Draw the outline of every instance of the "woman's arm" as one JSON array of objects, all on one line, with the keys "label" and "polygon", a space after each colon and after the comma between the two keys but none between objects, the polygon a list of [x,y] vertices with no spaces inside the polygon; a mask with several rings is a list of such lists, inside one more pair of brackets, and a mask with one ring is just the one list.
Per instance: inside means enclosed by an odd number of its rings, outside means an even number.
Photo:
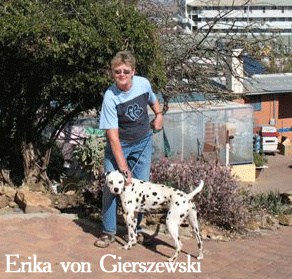
[{"label": "woman's arm", "polygon": [[124,156],[120,142],[118,129],[108,129],[110,130],[106,130],[106,135],[110,143],[112,151],[118,167],[121,172],[124,172],[127,176],[127,180],[126,185],[130,184],[132,181],[132,176],[127,163]]},{"label": "woman's arm", "polygon": [[151,109],[152,109],[156,116],[152,121],[151,124],[151,126],[154,131],[157,131],[162,130],[163,126],[163,117],[158,99],[156,99],[155,103],[152,105],[150,105]]}]

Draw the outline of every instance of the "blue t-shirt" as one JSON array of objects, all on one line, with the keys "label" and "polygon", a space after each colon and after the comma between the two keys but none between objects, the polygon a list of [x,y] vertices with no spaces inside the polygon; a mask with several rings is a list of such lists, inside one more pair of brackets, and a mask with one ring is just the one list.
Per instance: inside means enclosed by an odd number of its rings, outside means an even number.
[{"label": "blue t-shirt", "polygon": [[147,105],[151,105],[155,103],[156,97],[152,90],[150,83],[147,79],[139,76],[134,76],[132,88],[127,92],[120,90],[114,82],[105,93],[100,116],[100,129],[106,130],[111,129],[118,129],[120,140],[124,142],[132,142],[143,138],[149,133],[150,129]]}]

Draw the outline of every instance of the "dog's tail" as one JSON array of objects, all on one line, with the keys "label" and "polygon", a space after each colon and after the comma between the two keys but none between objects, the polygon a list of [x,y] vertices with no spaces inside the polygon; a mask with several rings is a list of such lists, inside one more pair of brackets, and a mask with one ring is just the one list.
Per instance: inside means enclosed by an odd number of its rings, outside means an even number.
[{"label": "dog's tail", "polygon": [[188,198],[189,200],[193,199],[194,196],[200,192],[203,188],[204,184],[203,180],[201,180],[200,184],[195,190],[188,194]]}]

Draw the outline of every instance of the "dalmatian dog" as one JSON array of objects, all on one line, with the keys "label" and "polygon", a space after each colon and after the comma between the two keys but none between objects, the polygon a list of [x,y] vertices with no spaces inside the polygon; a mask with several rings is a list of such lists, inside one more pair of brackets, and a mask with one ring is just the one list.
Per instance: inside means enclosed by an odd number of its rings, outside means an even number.
[{"label": "dalmatian dog", "polygon": [[126,179],[125,175],[119,171],[115,171],[106,173],[106,184],[112,194],[121,196],[120,197],[123,209],[126,216],[126,222],[128,230],[128,235],[129,239],[127,244],[122,249],[130,249],[137,241],[137,235],[136,231],[137,221],[137,213],[155,211],[162,209],[167,209],[166,225],[175,242],[176,251],[173,257],[168,260],[171,262],[176,261],[182,247],[179,235],[179,228],[181,223],[187,218],[197,239],[199,251],[199,259],[203,259],[203,249],[202,242],[200,237],[197,217],[197,213],[195,205],[192,201],[193,197],[202,190],[204,183],[201,179],[200,185],[190,193],[188,194],[176,189],[162,185],[146,182],[136,179],[132,179],[132,184],[125,186]]}]

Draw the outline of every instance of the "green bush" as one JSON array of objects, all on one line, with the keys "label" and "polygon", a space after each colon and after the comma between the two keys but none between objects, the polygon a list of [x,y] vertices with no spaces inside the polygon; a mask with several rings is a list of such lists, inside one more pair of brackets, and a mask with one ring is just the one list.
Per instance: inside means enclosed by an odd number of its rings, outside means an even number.
[{"label": "green bush", "polygon": [[74,157],[79,163],[83,169],[84,170],[89,174],[93,174],[96,180],[99,176],[101,171],[102,165],[103,167],[104,156],[105,138],[98,135],[94,135],[87,139],[86,139],[85,143],[82,145],[77,146],[74,151]]},{"label": "green bush", "polygon": [[103,172],[104,148],[106,143],[105,138],[98,135],[94,135],[87,139],[86,139],[85,143],[75,148],[74,153],[74,158],[78,161],[80,165],[87,175],[86,176],[87,178],[82,182],[81,191],[83,195],[85,203],[98,206],[101,209],[102,195],[102,188],[105,182]]},{"label": "green bush", "polygon": [[254,165],[255,163],[256,167],[260,167],[265,165],[265,163],[266,165],[268,161],[267,158],[263,155],[265,154],[259,153],[254,152],[253,155],[254,161]]},{"label": "green bush", "polygon": [[278,215],[288,210],[291,206],[283,200],[279,192],[277,191],[272,191],[272,190],[266,193],[261,193],[250,195],[248,199],[247,198],[246,203],[251,213],[261,213],[261,212],[273,215]]}]

